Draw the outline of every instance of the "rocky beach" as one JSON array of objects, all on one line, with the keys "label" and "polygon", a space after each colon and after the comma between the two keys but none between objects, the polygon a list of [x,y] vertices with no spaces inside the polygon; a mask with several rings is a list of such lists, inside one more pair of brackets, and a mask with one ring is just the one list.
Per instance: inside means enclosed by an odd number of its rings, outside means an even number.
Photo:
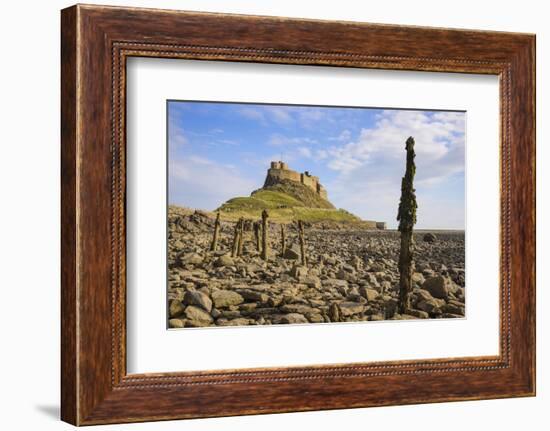
[{"label": "rocky beach", "polygon": [[[170,206],[168,212],[168,328],[319,323],[441,318],[462,318],[465,314],[465,231],[415,231],[413,251],[414,273],[410,309],[403,313],[398,313],[399,268],[400,232],[373,229],[357,224],[335,222],[304,222],[305,264],[302,259],[297,223],[268,222],[269,255],[267,260],[262,259],[251,223],[246,223],[242,230],[242,254],[232,257],[236,220],[221,218],[216,250],[211,251],[216,214],[174,206]],[[281,224],[285,230],[285,251],[282,250]]]}]

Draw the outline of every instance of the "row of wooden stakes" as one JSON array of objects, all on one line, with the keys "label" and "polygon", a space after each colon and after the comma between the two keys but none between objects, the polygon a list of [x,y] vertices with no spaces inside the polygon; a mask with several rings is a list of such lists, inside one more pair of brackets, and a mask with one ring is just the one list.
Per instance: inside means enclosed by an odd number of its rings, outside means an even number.
[{"label": "row of wooden stakes", "polygon": [[[254,236],[257,249],[262,259],[267,261],[270,255],[269,238],[269,224],[268,220],[269,216],[268,212],[264,210],[261,215],[261,220],[253,221],[248,219],[240,218],[235,225],[231,256],[236,257],[241,256],[243,252],[244,238],[244,234],[245,230],[250,230],[250,223],[254,232]],[[303,266],[307,266],[307,261],[304,226],[303,221],[299,220],[297,223],[298,236],[300,245],[301,263]],[[220,232],[220,214],[218,211],[215,222],[213,237],[210,248],[211,251],[217,251]],[[285,224],[281,223],[280,228],[281,251],[280,255],[284,257],[287,246],[285,231]]]}]

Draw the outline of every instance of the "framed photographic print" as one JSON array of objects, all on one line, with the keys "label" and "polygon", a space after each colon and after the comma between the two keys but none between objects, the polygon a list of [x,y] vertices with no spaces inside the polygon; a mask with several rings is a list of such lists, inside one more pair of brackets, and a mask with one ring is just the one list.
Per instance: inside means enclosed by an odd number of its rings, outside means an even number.
[{"label": "framed photographic print", "polygon": [[522,34],[80,5],[62,10],[62,420],[80,425],[526,396],[535,394],[535,36]]}]

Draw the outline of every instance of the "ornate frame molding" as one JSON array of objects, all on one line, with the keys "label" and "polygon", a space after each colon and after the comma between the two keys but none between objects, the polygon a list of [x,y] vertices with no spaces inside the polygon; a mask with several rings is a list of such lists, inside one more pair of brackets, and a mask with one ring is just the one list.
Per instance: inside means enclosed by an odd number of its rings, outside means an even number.
[{"label": "ornate frame molding", "polygon": [[[63,261],[62,294],[62,419],[74,424],[88,424],[397,404],[534,395],[534,252],[534,220],[534,36],[515,34],[284,19],[92,6],[76,6],[62,11],[62,257]],[[500,352],[499,356],[299,367],[130,375],[126,373],[125,195],[126,59],[132,56],[369,68],[494,74],[500,76],[501,132],[501,211]],[[322,36],[338,30],[342,40],[332,43]],[[265,401],[247,399],[246,392],[263,393]],[[321,35],[319,43],[306,40],[309,34]],[[206,24],[216,25],[221,31],[205,31]],[[256,36],[258,26],[273,30]],[[299,395],[306,389],[310,395],[306,400]],[[530,216],[519,220],[518,212]],[[355,49],[342,49],[346,42]]]}]

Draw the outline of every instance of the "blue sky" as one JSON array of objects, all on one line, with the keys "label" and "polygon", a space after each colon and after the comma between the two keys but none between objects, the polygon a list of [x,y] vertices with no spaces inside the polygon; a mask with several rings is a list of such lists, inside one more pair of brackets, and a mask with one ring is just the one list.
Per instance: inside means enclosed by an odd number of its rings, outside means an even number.
[{"label": "blue sky", "polygon": [[168,101],[169,203],[188,207],[213,210],[231,197],[246,196],[262,186],[270,161],[284,159],[293,170],[306,171],[318,176],[327,190],[330,201],[337,207],[348,210],[364,219],[386,221],[390,228],[395,228],[401,181],[405,168],[405,141],[410,135],[415,138],[417,173],[415,180],[419,208],[417,228],[465,229],[465,112],[455,112],[302,106]]}]

